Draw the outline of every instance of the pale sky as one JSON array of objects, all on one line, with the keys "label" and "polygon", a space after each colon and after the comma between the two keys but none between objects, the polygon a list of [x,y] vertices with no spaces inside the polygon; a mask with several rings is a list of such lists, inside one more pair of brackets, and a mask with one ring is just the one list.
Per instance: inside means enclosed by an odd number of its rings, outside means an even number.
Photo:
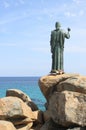
[{"label": "pale sky", "polygon": [[50,41],[50,37],[51,31],[55,29],[55,22],[58,21],[61,23],[62,27],[66,32],[68,26],[71,28],[70,36],[71,35],[70,39],[65,40],[64,57],[64,71],[67,73],[78,73],[84,75],[86,75],[86,60],[85,62],[86,54],[86,0],[0,0],[0,76],[41,76],[46,75],[50,72],[51,68],[51,62]]}]

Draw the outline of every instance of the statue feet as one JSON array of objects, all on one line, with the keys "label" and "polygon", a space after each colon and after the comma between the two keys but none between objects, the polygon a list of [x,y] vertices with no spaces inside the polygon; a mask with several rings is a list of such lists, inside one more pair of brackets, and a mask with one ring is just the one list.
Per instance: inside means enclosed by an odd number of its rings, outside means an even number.
[{"label": "statue feet", "polygon": [[64,71],[62,70],[51,70],[50,74],[55,75],[59,75],[64,74]]}]

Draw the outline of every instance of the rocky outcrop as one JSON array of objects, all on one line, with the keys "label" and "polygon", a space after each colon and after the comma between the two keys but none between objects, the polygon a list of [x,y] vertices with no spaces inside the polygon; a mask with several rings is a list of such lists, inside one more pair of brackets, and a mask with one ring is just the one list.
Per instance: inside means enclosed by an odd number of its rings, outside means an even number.
[{"label": "rocky outcrop", "polygon": [[38,108],[36,104],[30,99],[30,97],[20,90],[16,89],[8,89],[6,92],[6,96],[10,96],[17,97],[19,98],[29,106],[32,110],[33,111],[38,110]]},{"label": "rocky outcrop", "polygon": [[81,76],[78,74],[62,74],[60,75],[50,75],[44,76],[39,79],[39,86],[41,90],[47,101],[45,105],[45,111],[43,111],[39,110],[35,103],[32,101],[31,101],[30,97],[20,90],[14,89],[10,89],[6,91],[6,97],[0,99],[0,130],[86,130],[86,78],[85,76]]},{"label": "rocky outcrop", "polygon": [[51,97],[49,101],[48,110],[50,111],[51,115],[51,117],[55,123],[68,127],[75,126],[75,124],[77,125],[86,126],[86,95],[84,94],[83,94],[76,92],[64,91],[60,93],[59,92],[55,92]]},{"label": "rocky outcrop", "polygon": [[[1,125],[0,123],[0,128],[4,128],[1,130],[8,130],[8,129],[10,130],[11,126],[12,127],[13,127],[18,130],[28,130],[34,126],[36,127],[41,124],[43,124],[43,112],[41,110],[31,111],[33,110],[29,107],[31,106],[29,106],[19,98],[17,97],[9,96],[7,97],[1,98],[0,101],[0,122],[2,119]],[[4,123],[4,121],[9,121],[9,124],[8,122]],[[5,127],[8,123],[8,125],[5,129]],[[13,129],[11,129],[11,130],[15,130]]]},{"label": "rocky outcrop", "polygon": [[[47,101],[46,105],[45,103],[46,109],[47,110],[43,113],[44,117],[44,120],[45,122],[41,130],[48,130],[54,129],[59,130],[79,130],[83,129],[82,130],[86,129],[86,77],[78,74],[63,74],[61,75],[49,75],[41,77],[39,81],[39,85],[41,90]],[[52,125],[50,127],[50,124],[52,124],[54,123],[56,125],[53,125],[54,128],[52,128]],[[52,123],[50,123],[51,121]]]},{"label": "rocky outcrop", "polygon": [[20,99],[16,97],[15,98],[13,97],[3,97],[5,98],[1,98],[0,101],[0,119],[15,118],[13,117],[18,118],[18,117],[22,118],[29,117],[30,120],[34,119],[34,117],[33,112],[32,112],[30,107],[29,107]]},{"label": "rocky outcrop", "polygon": [[[48,100],[54,91],[57,91],[57,87],[59,87],[59,84],[63,82],[64,81],[65,81],[70,78],[72,78],[72,81],[74,81],[73,78],[74,80],[77,76],[77,78],[81,76],[77,74],[63,74],[61,75],[54,75],[56,76],[52,75],[49,75],[41,77],[39,81],[39,86],[41,90],[47,101],[48,101]],[[59,91],[61,91],[60,89]],[[71,90],[71,87],[70,88]]]}]

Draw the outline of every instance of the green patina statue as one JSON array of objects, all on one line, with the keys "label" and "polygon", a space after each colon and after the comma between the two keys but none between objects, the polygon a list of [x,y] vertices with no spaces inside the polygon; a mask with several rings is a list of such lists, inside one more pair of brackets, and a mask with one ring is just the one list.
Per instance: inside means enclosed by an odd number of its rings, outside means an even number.
[{"label": "green patina statue", "polygon": [[59,72],[64,73],[63,62],[63,58],[64,44],[65,38],[69,39],[70,37],[70,33],[69,35],[70,28],[66,29],[69,31],[67,33],[65,32],[61,29],[60,28],[61,26],[59,22],[56,22],[55,27],[57,28],[51,32],[51,36],[50,43],[51,47],[52,59],[52,68],[51,73],[61,73]]}]

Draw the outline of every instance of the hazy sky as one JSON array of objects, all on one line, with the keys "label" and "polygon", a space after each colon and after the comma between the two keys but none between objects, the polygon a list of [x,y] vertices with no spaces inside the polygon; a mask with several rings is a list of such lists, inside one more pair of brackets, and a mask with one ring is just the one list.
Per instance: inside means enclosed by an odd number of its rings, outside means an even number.
[{"label": "hazy sky", "polygon": [[71,27],[71,33],[70,31],[71,38],[67,40],[65,40],[64,57],[64,66],[65,72],[70,73],[78,73],[86,75],[86,60],[85,62],[86,54],[86,0],[0,0],[0,76],[41,76],[45,75],[49,73],[51,69],[51,62],[50,41],[50,36],[51,32],[55,27],[55,22],[58,21],[61,23],[63,29],[67,31],[67,27]]}]

